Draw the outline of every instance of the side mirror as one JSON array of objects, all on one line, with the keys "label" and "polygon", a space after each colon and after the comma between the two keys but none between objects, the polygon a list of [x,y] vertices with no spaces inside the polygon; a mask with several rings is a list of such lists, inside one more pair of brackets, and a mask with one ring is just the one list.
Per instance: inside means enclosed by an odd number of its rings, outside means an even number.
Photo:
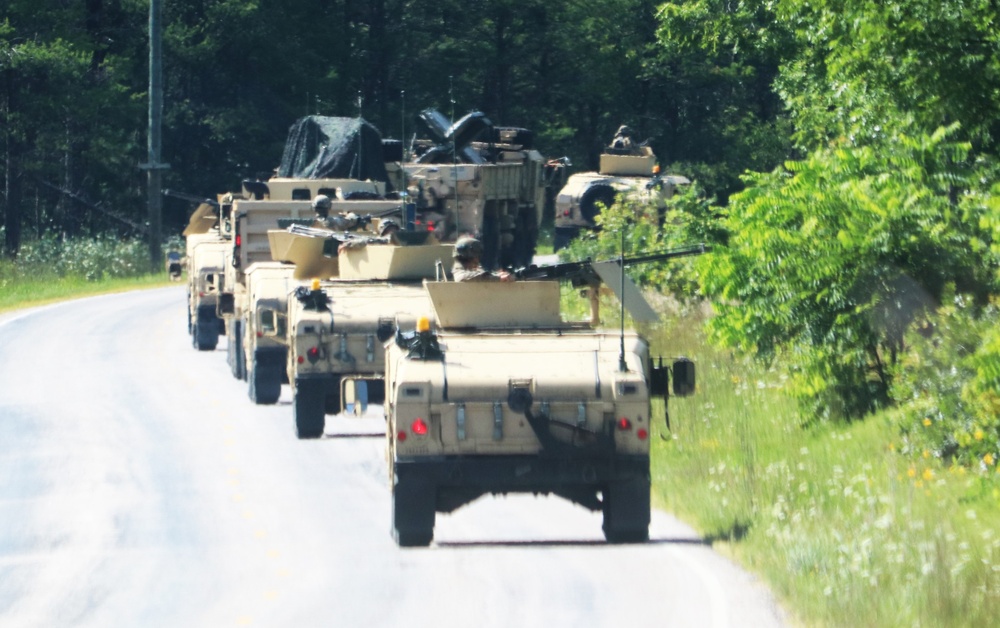
[{"label": "side mirror", "polygon": [[368,406],[368,382],[364,380],[345,379],[342,380],[342,391],[343,409],[348,413],[360,416],[364,414]]},{"label": "side mirror", "polygon": [[689,359],[685,358],[680,358],[673,363],[673,395],[680,397],[689,396],[694,394],[696,381],[695,372],[695,363]]}]

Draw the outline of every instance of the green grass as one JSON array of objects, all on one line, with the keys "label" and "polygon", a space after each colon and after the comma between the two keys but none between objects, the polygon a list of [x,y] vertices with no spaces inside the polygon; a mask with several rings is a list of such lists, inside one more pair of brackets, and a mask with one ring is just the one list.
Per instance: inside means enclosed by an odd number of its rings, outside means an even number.
[{"label": "green grass", "polygon": [[967,626],[992,624],[1000,612],[1000,531],[994,531],[1000,510],[1000,480],[995,466],[945,468],[931,453],[903,456],[890,416],[883,414],[852,424],[807,426],[796,405],[783,394],[780,374],[708,346],[700,332],[702,317],[692,311],[671,317],[650,335],[654,354],[687,355],[696,361],[699,381],[695,397],[670,400],[672,431],[654,434],[653,463],[654,502],[695,526],[716,547],[761,576],[801,624],[839,626]]},{"label": "green grass", "polygon": [[75,276],[59,277],[55,276],[41,277],[13,277],[8,265],[6,272],[0,267],[0,312],[51,303],[72,298],[171,285],[166,273],[151,274],[137,277],[119,278],[109,278],[93,281]]}]

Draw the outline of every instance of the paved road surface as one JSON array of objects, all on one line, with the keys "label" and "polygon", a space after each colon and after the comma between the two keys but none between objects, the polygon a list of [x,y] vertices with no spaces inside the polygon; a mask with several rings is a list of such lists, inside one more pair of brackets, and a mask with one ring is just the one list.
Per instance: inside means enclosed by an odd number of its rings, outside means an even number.
[{"label": "paved road surface", "polygon": [[325,439],[303,443],[294,438],[287,389],[277,407],[255,407],[247,400],[245,384],[232,378],[224,361],[225,339],[215,353],[193,351],[186,334],[183,287],[91,298],[0,317],[0,626],[393,626],[478,627],[647,626],[708,627],[781,625],[781,613],[761,585],[704,546],[690,529],[664,513],[655,513],[648,545],[608,546],[602,540],[600,515],[555,498],[527,496],[488,498],[439,518],[431,548],[399,550],[389,535],[390,502],[385,469],[382,417],[330,418]]}]

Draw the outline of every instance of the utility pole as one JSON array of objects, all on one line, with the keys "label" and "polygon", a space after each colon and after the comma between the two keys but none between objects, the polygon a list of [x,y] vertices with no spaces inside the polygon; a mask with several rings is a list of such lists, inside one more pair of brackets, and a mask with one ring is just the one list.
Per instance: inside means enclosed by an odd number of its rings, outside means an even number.
[{"label": "utility pole", "polygon": [[163,102],[162,73],[161,0],[150,0],[149,27],[149,95],[148,126],[148,145],[147,162],[140,164],[140,168],[147,171],[148,243],[152,272],[162,270],[163,254],[161,246],[162,230],[162,172],[170,168],[169,164],[160,163],[162,144],[161,133]]}]

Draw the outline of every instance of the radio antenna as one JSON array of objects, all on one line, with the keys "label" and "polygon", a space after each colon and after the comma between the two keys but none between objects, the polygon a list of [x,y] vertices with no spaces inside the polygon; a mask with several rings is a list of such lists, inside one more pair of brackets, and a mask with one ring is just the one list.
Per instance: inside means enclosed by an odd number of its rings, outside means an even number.
[{"label": "radio antenna", "polygon": [[622,294],[620,300],[620,337],[619,368],[619,372],[627,372],[627,367],[625,359],[625,294],[625,225],[622,226],[621,233],[621,245],[619,261],[620,269],[620,282]]}]

